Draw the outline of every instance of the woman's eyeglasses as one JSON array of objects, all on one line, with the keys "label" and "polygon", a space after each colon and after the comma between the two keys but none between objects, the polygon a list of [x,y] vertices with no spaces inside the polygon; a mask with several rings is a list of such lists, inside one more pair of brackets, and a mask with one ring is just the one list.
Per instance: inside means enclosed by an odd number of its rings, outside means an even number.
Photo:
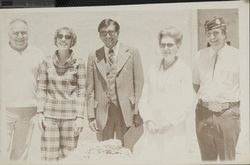
[{"label": "woman's eyeglasses", "polygon": [[59,34],[58,33],[57,38],[61,39],[66,38],[64,39],[68,40],[72,39],[72,36],[71,35],[67,35]]},{"label": "woman's eyeglasses", "polygon": [[171,48],[176,45],[173,43],[162,43],[158,46],[160,46],[160,48],[165,48],[166,47]]}]

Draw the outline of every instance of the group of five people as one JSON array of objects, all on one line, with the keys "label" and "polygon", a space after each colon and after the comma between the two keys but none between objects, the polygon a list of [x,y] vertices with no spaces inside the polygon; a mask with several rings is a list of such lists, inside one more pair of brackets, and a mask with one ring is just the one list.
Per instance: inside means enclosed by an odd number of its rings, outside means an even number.
[{"label": "group of five people", "polygon": [[[215,17],[205,23],[205,31],[209,47],[201,50],[195,58],[193,74],[188,66],[184,64],[178,56],[178,52],[181,46],[183,38],[182,32],[175,27],[169,26],[159,32],[158,39],[161,56],[158,61],[150,66],[144,83],[144,76],[141,58],[138,50],[119,41],[120,26],[115,20],[107,18],[101,21],[98,27],[99,36],[104,46],[91,53],[88,57],[87,66],[85,66],[85,62],[80,56],[75,54],[72,48],[77,43],[77,35],[70,27],[62,27],[55,31],[54,42],[57,49],[52,56],[44,57],[40,50],[28,44],[28,23],[22,19],[16,19],[9,23],[9,46],[4,49],[3,60],[4,100],[7,140],[6,147],[9,159],[14,160],[26,159],[30,142],[30,121],[36,115],[41,131],[41,160],[54,161],[64,158],[77,147],[79,135],[83,129],[85,105],[87,108],[87,117],[90,129],[95,132],[99,141],[118,138],[124,147],[124,135],[130,127],[144,125],[144,134],[138,142],[146,146],[141,155],[152,154],[166,158],[165,156],[180,155],[183,150],[185,138],[185,120],[188,113],[194,109],[194,88],[197,93],[198,99],[196,110],[196,132],[202,160],[217,160],[218,155],[221,160],[235,160],[235,150],[240,130],[239,124],[240,118],[239,107],[240,103],[239,76],[239,55],[237,49],[227,45],[227,27],[222,17]],[[173,147],[177,148],[174,154]]]}]

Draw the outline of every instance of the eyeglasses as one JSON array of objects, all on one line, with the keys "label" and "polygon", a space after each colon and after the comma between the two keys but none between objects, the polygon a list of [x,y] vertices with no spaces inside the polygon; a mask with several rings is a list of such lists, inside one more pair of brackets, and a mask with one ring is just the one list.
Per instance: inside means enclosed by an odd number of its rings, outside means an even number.
[{"label": "eyeglasses", "polygon": [[57,38],[61,39],[66,38],[64,39],[69,40],[73,37],[71,35],[67,35],[59,34],[58,33]]},{"label": "eyeglasses", "polygon": [[110,36],[114,36],[116,33],[116,31],[100,31],[100,35],[103,36],[107,36],[108,33],[109,35]]},{"label": "eyeglasses", "polygon": [[160,48],[165,48],[166,47],[171,48],[175,46],[177,44],[171,43],[162,43],[158,46],[160,46]]}]

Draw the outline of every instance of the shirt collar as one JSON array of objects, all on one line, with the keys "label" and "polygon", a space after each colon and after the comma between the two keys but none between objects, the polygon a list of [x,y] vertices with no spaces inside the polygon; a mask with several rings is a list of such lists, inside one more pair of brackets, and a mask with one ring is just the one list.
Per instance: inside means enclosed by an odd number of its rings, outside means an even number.
[{"label": "shirt collar", "polygon": [[12,48],[10,44],[10,41],[8,45],[10,50],[16,53],[21,55],[29,51],[30,48],[29,43],[28,43],[26,48],[22,51],[18,51]]},{"label": "shirt collar", "polygon": [[53,61],[54,65],[56,65],[58,67],[62,68],[66,68],[71,65],[75,62],[75,56],[72,50],[70,50],[70,55],[68,59],[67,59],[63,65],[59,63],[58,55],[58,51],[56,49],[54,56],[53,57]]},{"label": "shirt collar", "polygon": [[167,65],[165,63],[165,59],[164,58],[161,60],[159,70],[161,71],[165,71],[172,67],[177,61],[178,60],[178,56],[175,56],[175,59],[170,63],[166,66],[163,65]]},{"label": "shirt collar", "polygon": [[[115,56],[117,55],[119,50],[120,44],[119,40],[116,45],[112,48],[114,52]],[[105,55],[107,58],[108,52],[110,48],[106,47],[105,45],[104,47]]]},{"label": "shirt collar", "polygon": [[[228,45],[226,42],[225,44],[218,52],[217,50],[217,54],[219,55],[220,58],[224,53],[222,52],[224,52],[226,48],[227,50]],[[212,57],[216,54],[216,52],[211,46],[210,53]]]}]

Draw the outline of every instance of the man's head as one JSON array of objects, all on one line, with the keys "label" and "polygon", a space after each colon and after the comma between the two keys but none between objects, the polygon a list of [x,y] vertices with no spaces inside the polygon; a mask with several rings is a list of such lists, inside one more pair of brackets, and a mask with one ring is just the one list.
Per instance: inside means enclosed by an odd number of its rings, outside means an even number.
[{"label": "man's head", "polygon": [[207,40],[209,44],[213,47],[223,47],[226,41],[227,35],[227,27],[223,19],[224,18],[218,17],[214,17],[213,19],[209,20],[206,21],[204,27],[205,25],[205,31]]},{"label": "man's head", "polygon": [[11,21],[9,25],[9,39],[10,45],[14,50],[22,52],[20,51],[22,51],[27,47],[28,43],[28,25],[26,21],[22,19],[16,19],[12,21]]},{"label": "man's head", "polygon": [[101,39],[103,43],[104,43],[106,47],[110,48],[114,47],[117,44],[118,40],[119,33],[120,27],[118,23],[114,20],[110,19],[105,19],[101,21],[98,27],[98,31]]}]

